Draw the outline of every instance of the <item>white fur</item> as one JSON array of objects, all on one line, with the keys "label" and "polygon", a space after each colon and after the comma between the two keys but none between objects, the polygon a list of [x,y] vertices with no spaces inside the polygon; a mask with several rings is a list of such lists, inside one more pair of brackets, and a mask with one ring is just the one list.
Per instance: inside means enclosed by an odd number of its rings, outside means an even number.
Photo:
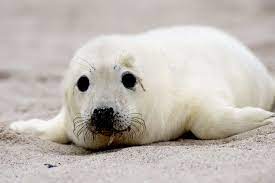
[{"label": "white fur", "polygon": [[[64,106],[58,116],[48,122],[37,120],[12,123],[10,127],[15,131],[31,133],[42,138],[62,143],[72,141],[76,144],[88,148],[95,149],[106,147],[112,137],[111,144],[143,144],[174,139],[180,137],[184,132],[191,131],[200,139],[212,139],[223,138],[268,124],[274,115],[270,111],[274,101],[275,91],[274,81],[261,62],[245,47],[238,41],[222,32],[212,28],[204,27],[195,27],[189,26],[155,30],[136,35],[124,35],[102,36],[91,41],[78,50],[70,65],[68,72],[65,78],[65,89]],[[130,106],[136,112],[141,113],[146,125],[146,131],[130,138],[125,134],[122,138],[114,137],[99,136],[94,140],[84,141],[82,134],[77,138],[73,131],[73,117],[78,113],[83,115],[84,111],[91,110],[99,103],[116,103],[118,107],[123,109]],[[145,91],[140,84],[134,92],[124,88],[120,81],[120,73],[127,70],[134,73],[140,78]],[[85,94],[81,93],[74,87],[79,77],[84,74],[89,75],[92,85]],[[118,71],[114,70],[114,65],[118,66]],[[94,72],[90,65],[96,69]],[[82,62],[87,60],[89,64]]]}]

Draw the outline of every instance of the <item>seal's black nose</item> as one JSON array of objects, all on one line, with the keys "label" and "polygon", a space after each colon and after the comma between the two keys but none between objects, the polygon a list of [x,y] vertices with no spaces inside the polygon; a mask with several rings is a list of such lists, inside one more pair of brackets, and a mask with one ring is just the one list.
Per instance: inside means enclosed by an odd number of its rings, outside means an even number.
[{"label": "seal's black nose", "polygon": [[113,125],[114,111],[112,107],[108,108],[107,107],[103,108],[98,108],[94,109],[92,116],[92,121],[94,124],[97,130],[102,131],[109,131],[113,129]]}]

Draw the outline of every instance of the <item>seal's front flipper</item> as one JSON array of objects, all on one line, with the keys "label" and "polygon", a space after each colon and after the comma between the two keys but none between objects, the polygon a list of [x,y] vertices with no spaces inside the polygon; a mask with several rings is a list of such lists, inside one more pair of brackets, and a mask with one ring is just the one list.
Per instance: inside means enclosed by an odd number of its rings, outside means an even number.
[{"label": "seal's front flipper", "polygon": [[248,107],[241,108],[227,107],[212,107],[208,109],[200,110],[201,113],[199,114],[197,120],[196,118],[192,124],[191,129],[195,136],[201,139],[214,139],[223,138],[254,129],[261,126],[266,125],[270,123],[275,120],[275,114],[271,112],[258,108]]},{"label": "seal's front flipper", "polygon": [[17,132],[29,134],[40,137],[42,139],[49,140],[60,143],[67,143],[70,141],[69,140],[66,133],[64,124],[64,113],[62,110],[56,117],[48,121],[46,121],[38,119],[34,119],[25,121],[19,121],[11,123],[10,128],[11,129]]}]

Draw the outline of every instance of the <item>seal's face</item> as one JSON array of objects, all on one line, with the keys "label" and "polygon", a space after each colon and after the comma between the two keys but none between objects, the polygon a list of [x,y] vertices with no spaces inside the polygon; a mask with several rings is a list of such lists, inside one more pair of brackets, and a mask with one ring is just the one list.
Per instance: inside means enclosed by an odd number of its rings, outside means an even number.
[{"label": "seal's face", "polygon": [[[120,74],[120,78],[113,74],[109,73],[111,77],[105,79],[105,86],[101,83],[97,83],[100,86],[96,86],[95,78],[92,82],[92,75],[89,79],[89,76],[85,75],[80,76],[76,84],[77,93],[78,92],[82,95],[90,95],[95,89],[98,92],[103,93],[98,96],[97,92],[92,96],[90,96],[94,98],[91,101],[93,107],[88,110],[86,116],[89,116],[87,126],[93,133],[97,134],[107,135],[105,136],[111,135],[115,133],[119,133],[130,129],[131,122],[135,117],[131,117],[131,113],[127,97],[123,97],[129,95],[128,92],[134,92],[137,81],[137,77],[132,73],[128,71],[125,71]],[[124,85],[117,89],[110,87],[116,83],[116,79],[121,82],[120,85]],[[103,70],[108,68],[100,68]],[[124,95],[122,97],[119,93]],[[93,70],[96,72],[96,69]]]},{"label": "seal's face", "polygon": [[142,115],[136,106],[136,98],[140,93],[145,91],[141,81],[141,79],[133,65],[134,58],[128,55],[120,57],[118,63],[117,61],[112,64],[104,62],[91,62],[88,58],[84,58],[77,56],[73,59],[69,73],[72,75],[66,76],[70,78],[66,84],[67,85],[66,98],[67,108],[70,114],[72,125],[72,131],[80,145],[94,143],[103,146],[110,145],[114,140],[119,142],[121,138],[127,138],[128,140],[139,134],[144,132],[145,128],[145,122]]}]

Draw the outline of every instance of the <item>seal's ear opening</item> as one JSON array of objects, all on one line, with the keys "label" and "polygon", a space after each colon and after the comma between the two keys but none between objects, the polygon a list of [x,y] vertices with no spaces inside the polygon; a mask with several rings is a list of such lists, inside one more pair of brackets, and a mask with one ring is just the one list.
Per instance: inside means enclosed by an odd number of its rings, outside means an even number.
[{"label": "seal's ear opening", "polygon": [[127,68],[133,68],[134,66],[135,60],[133,56],[129,54],[125,54],[121,56],[120,56],[119,60],[119,64],[122,66],[126,67]]}]

